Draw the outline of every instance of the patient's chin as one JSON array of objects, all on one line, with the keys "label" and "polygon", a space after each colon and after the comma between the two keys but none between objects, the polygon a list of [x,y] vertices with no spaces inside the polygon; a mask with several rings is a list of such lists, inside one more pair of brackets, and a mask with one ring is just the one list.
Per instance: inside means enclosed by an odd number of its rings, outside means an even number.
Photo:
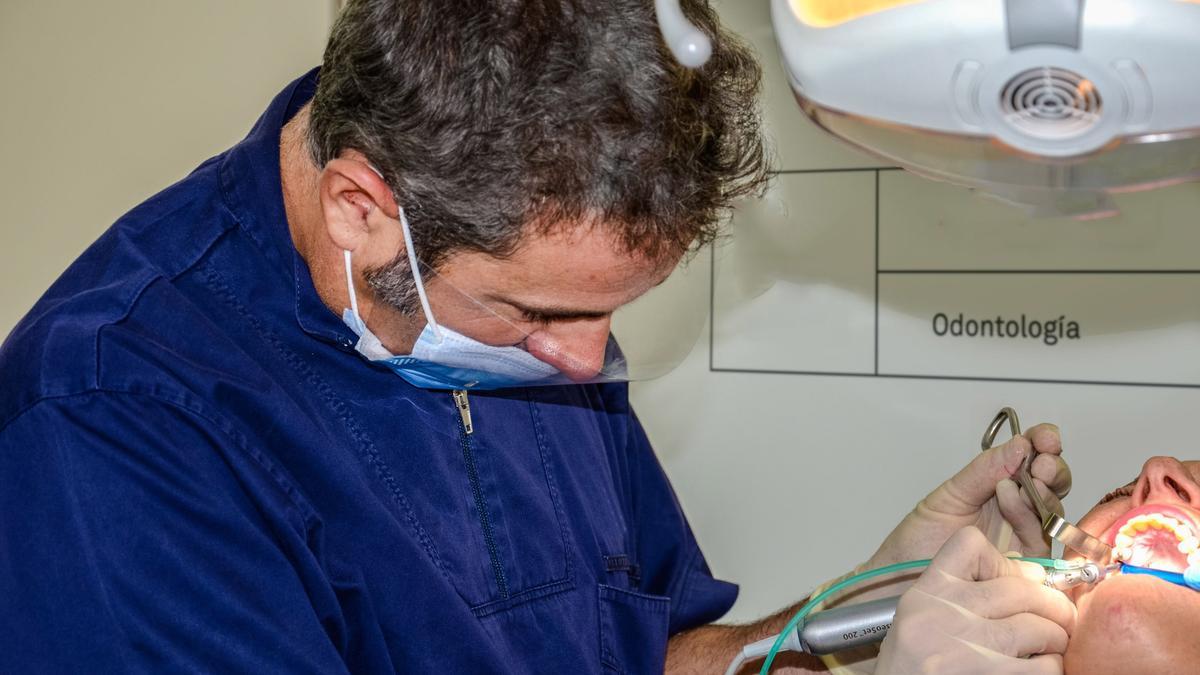
[{"label": "patient's chin", "polygon": [[1135,675],[1155,673],[1191,672],[1200,660],[1200,593],[1149,577],[1129,575],[1110,578],[1077,599],[1078,622],[1069,644],[1064,664],[1067,675],[1105,675],[1110,674]]}]

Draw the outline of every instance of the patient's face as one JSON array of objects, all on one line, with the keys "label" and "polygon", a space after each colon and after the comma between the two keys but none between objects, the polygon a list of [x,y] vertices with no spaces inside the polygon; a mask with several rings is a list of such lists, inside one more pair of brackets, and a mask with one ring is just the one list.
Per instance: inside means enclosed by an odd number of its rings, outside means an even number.
[{"label": "patient's face", "polygon": [[[1068,674],[1089,675],[1189,672],[1200,660],[1200,593],[1143,575],[1116,575],[1089,589],[1079,589],[1074,594],[1080,617],[1066,655],[1065,666]],[[1179,572],[1189,565],[1189,550],[1195,550],[1200,532],[1200,461],[1181,462],[1173,458],[1157,457],[1147,461],[1136,481],[1111,493],[1078,522],[1081,528],[1115,547],[1115,553],[1127,548],[1127,563]],[[1190,553],[1192,561],[1200,564],[1200,552]]]}]

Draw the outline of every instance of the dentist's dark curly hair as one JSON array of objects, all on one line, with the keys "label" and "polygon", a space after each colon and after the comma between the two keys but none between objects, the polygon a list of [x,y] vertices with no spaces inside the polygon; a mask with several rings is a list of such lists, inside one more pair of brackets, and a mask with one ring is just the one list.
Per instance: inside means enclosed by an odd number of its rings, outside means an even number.
[{"label": "dentist's dark curly hair", "polygon": [[713,41],[713,58],[698,71],[676,63],[661,38],[650,0],[350,0],[332,30],[311,111],[308,142],[318,167],[348,150],[359,150],[382,172],[409,217],[417,252],[424,262],[435,267],[454,251],[474,250],[502,257],[511,254],[530,227],[608,227],[628,252],[655,257],[681,253],[714,240],[734,200],[761,192],[767,183],[769,165],[761,133],[758,103],[761,70],[749,48],[722,27],[707,0],[683,0],[684,11]]}]

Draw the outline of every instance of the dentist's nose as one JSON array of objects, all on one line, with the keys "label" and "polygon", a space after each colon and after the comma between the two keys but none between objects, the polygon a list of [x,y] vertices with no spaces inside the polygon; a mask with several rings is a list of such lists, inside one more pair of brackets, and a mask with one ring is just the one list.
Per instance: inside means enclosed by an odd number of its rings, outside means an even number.
[{"label": "dentist's nose", "polygon": [[1134,506],[1139,507],[1147,503],[1165,503],[1184,504],[1194,508],[1200,508],[1200,486],[1192,478],[1184,466],[1176,459],[1169,457],[1154,457],[1146,462],[1136,484],[1132,497]]},{"label": "dentist's nose", "polygon": [[526,339],[525,348],[536,358],[553,366],[573,381],[581,382],[595,377],[603,367],[611,326],[611,317],[606,317],[599,319],[581,320],[552,325],[534,332]]}]

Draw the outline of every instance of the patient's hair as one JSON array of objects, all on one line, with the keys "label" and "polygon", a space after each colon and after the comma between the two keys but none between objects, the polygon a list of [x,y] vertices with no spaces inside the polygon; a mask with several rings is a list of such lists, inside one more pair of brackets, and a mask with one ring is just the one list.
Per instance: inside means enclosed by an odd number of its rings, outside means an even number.
[{"label": "patient's hair", "polygon": [[450,253],[467,249],[501,257],[513,253],[526,227],[588,227],[597,224],[610,230],[627,251],[654,258],[682,252],[713,240],[734,199],[763,190],[768,170],[756,100],[762,73],[748,48],[721,27],[707,0],[684,0],[684,12],[715,42],[712,60],[698,71],[684,68],[665,50],[651,0],[351,0],[332,29],[311,111],[309,146],[318,167],[350,149],[362,152],[392,186],[411,223],[415,248],[424,262],[436,266]]}]

